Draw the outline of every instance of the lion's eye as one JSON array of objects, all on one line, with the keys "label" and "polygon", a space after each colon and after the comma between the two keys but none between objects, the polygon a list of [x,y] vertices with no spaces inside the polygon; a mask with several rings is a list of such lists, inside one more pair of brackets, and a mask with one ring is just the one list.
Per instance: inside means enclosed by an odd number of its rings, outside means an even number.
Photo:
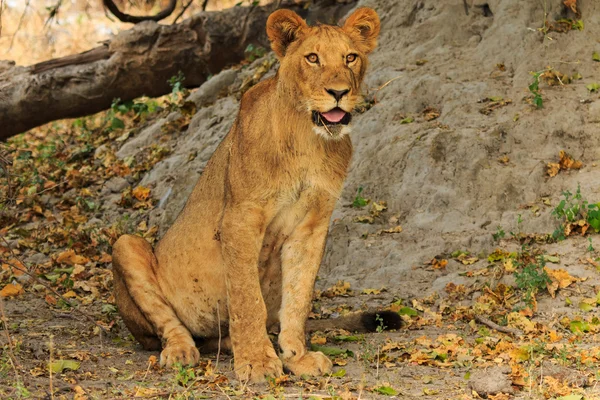
[{"label": "lion's eye", "polygon": [[355,54],[348,54],[346,57],[346,61],[347,63],[351,63],[355,61],[357,57],[357,55]]},{"label": "lion's eye", "polygon": [[318,63],[319,59],[318,56],[314,53],[312,53],[305,57],[309,62],[314,64]]}]

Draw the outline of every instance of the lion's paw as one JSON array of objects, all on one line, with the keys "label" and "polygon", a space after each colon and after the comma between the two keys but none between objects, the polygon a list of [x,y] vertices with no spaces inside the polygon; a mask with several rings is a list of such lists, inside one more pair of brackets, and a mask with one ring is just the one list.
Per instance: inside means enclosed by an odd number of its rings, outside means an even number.
[{"label": "lion's paw", "polygon": [[161,353],[160,358],[160,365],[162,366],[169,367],[177,363],[188,366],[194,366],[198,364],[200,357],[199,351],[193,343],[174,343],[170,344],[168,343]]},{"label": "lion's paw", "polygon": [[235,368],[239,381],[249,381],[253,383],[257,383],[264,382],[267,377],[277,378],[283,375],[283,364],[271,346],[268,346],[272,348],[266,350],[263,354],[250,356],[246,357],[242,356],[235,356]]},{"label": "lion's paw", "polygon": [[314,352],[310,351],[300,356],[284,360],[284,365],[286,369],[290,371],[295,375],[299,376],[303,375],[314,376],[320,376],[329,373],[332,369],[332,362],[326,355],[321,352]]}]

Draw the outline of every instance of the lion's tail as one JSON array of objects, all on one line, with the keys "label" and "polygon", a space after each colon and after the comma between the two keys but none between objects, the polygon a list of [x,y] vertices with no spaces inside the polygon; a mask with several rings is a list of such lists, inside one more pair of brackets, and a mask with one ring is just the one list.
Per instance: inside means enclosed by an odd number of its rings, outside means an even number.
[{"label": "lion's tail", "polygon": [[395,330],[400,328],[402,324],[402,320],[398,313],[391,311],[369,311],[357,312],[331,319],[309,320],[306,323],[306,332],[321,331],[332,329],[342,329],[354,332],[375,332],[379,330]]}]

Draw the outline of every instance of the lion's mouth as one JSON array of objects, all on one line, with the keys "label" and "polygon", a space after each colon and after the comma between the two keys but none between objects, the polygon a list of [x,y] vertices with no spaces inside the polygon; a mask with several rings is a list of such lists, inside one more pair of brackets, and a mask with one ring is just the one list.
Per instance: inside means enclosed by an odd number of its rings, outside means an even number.
[{"label": "lion's mouth", "polygon": [[312,111],[312,119],[314,124],[318,126],[331,125],[348,125],[352,119],[351,114],[345,111],[338,107],[337,107],[327,112],[323,113],[316,111]]}]

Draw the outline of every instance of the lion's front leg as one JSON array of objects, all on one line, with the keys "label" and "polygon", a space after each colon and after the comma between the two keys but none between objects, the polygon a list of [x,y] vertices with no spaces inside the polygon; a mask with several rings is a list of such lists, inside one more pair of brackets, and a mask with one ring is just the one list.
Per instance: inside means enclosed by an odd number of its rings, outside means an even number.
[{"label": "lion's front leg", "polygon": [[310,212],[296,228],[284,245],[282,252],[282,304],[280,312],[280,318],[281,330],[279,336],[280,349],[284,367],[296,375],[322,375],[331,371],[332,364],[328,357],[320,352],[307,351],[306,347],[305,326],[306,320],[310,311],[314,284],[320,264],[327,234],[330,211],[316,210]]},{"label": "lion's front leg", "polygon": [[279,377],[283,372],[282,364],[275,351],[266,331],[267,313],[259,281],[258,260],[266,225],[264,210],[253,205],[237,205],[227,209],[223,218],[221,236],[223,257],[226,271],[229,318],[229,331],[234,357],[234,367],[239,378],[255,382],[264,381],[265,376]]}]

